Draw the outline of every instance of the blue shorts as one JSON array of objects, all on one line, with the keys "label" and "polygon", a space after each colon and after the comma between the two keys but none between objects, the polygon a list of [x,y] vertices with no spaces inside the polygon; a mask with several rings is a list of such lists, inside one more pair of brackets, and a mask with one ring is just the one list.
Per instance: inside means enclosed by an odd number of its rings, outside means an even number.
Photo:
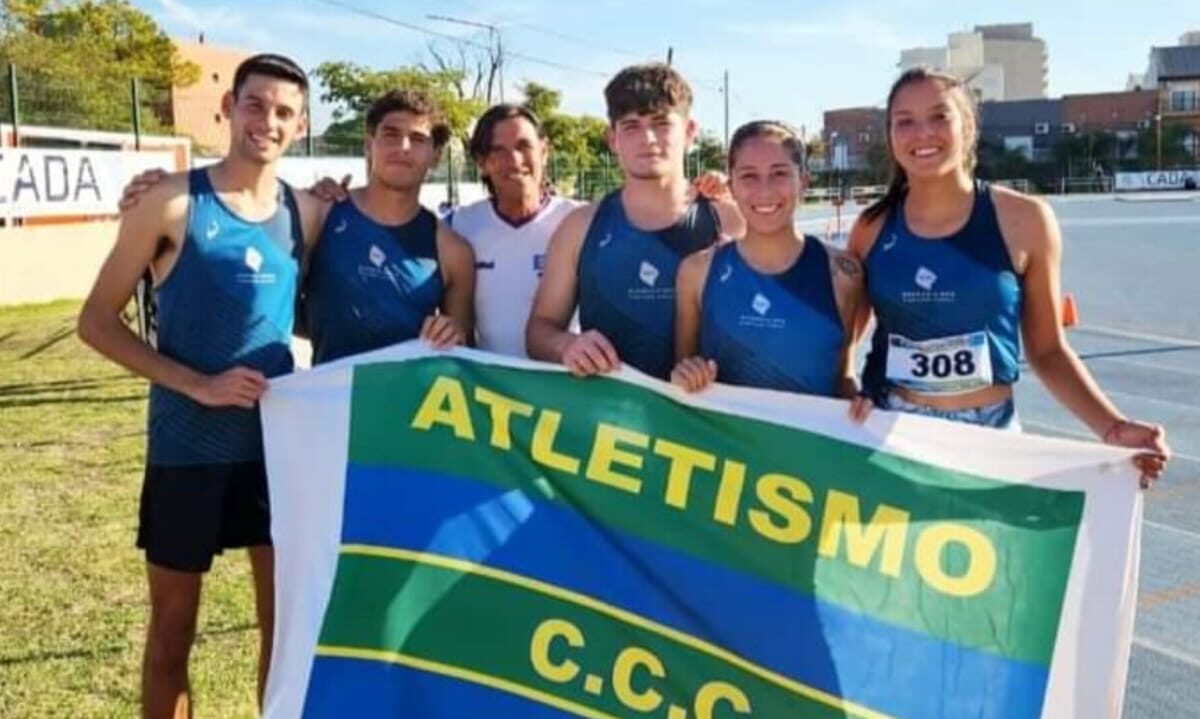
[{"label": "blue shorts", "polygon": [[955,410],[942,409],[919,404],[908,401],[895,392],[887,392],[883,397],[882,409],[897,411],[1006,430],[1020,432],[1021,428],[1014,402],[1011,397],[996,403],[970,408]]}]

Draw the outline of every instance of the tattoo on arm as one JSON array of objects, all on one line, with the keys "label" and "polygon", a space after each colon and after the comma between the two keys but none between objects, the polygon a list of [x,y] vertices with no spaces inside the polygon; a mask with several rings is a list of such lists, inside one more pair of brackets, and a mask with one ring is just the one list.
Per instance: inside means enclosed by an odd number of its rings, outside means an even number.
[{"label": "tattoo on arm", "polygon": [[859,277],[861,273],[861,269],[857,262],[845,256],[836,256],[835,261],[837,269],[848,277],[855,278]]}]

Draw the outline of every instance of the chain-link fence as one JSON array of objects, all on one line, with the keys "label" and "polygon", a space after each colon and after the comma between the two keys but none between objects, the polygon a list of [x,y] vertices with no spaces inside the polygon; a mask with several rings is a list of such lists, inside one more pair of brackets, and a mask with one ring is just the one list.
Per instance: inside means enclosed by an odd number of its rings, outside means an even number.
[{"label": "chain-link fence", "polygon": [[[100,77],[89,75],[87,68],[73,68],[68,74],[61,71],[51,73],[35,68],[20,67],[10,64],[4,67],[0,91],[0,120],[15,128],[16,144],[24,146],[97,146],[106,144],[100,140],[87,141],[68,131],[104,131],[130,134],[135,145],[143,134],[171,134],[173,125],[171,89],[163,84],[146,82],[133,78]],[[63,128],[61,135],[44,132],[21,134],[21,127]]]}]

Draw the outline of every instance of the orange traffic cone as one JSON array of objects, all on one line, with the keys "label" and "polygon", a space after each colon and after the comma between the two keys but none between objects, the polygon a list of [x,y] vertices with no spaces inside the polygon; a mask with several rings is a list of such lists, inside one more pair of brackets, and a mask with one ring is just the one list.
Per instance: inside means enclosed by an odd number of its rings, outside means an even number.
[{"label": "orange traffic cone", "polygon": [[1077,304],[1073,293],[1064,293],[1062,308],[1062,314],[1061,323],[1064,328],[1071,328],[1079,325],[1079,314]]}]

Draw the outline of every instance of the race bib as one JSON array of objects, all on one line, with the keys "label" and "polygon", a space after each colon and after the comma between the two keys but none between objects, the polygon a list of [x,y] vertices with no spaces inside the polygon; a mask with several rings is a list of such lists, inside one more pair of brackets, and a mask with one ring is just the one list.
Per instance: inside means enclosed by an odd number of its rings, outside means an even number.
[{"label": "race bib", "polygon": [[956,336],[936,338],[922,341],[914,341],[894,333],[888,336],[887,360],[886,367],[888,380],[897,385],[919,393],[934,394],[960,394],[991,386],[993,378],[987,334],[982,331]]}]

